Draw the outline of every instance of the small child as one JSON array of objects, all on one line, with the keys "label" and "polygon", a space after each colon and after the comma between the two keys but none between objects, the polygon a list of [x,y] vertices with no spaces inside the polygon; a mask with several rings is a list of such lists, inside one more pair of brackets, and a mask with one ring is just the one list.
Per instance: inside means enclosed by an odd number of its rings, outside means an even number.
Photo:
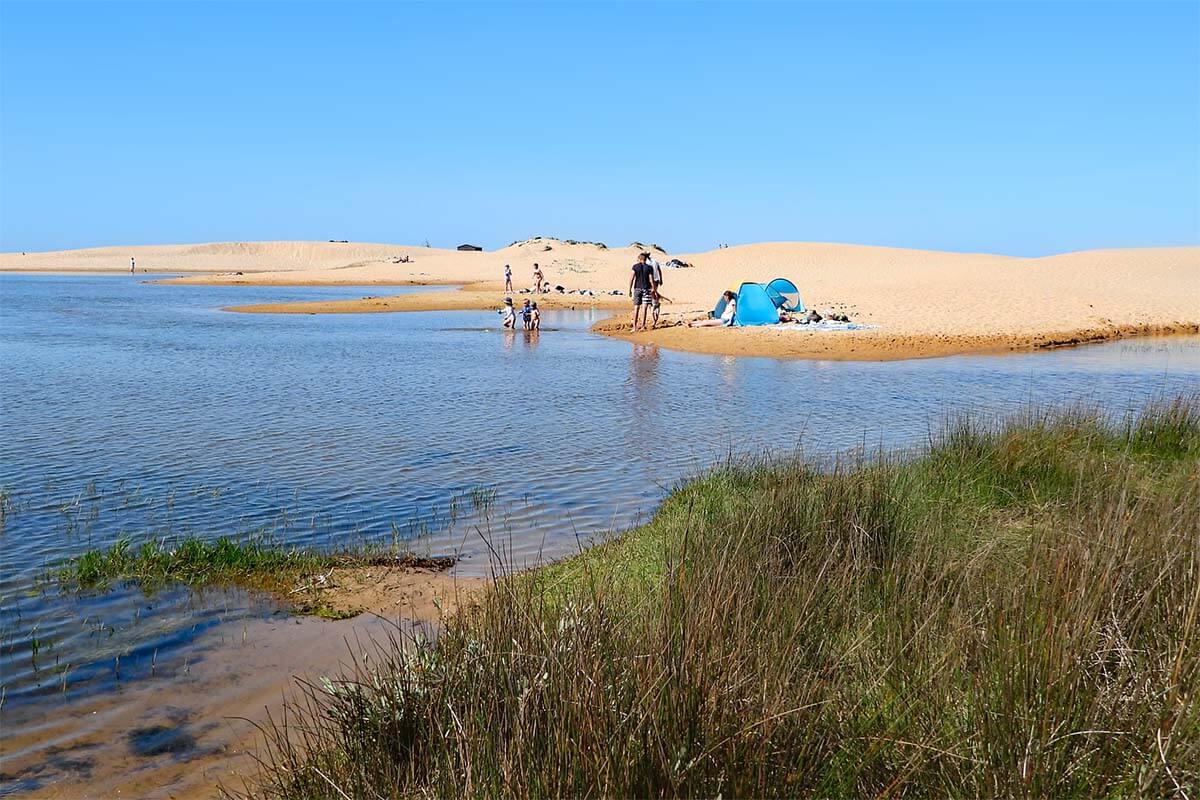
[{"label": "small child", "polygon": [[540,331],[540,313],[536,301],[532,303],[531,310],[531,322],[532,330],[536,331]]},{"label": "small child", "polygon": [[524,302],[521,313],[524,329],[531,330],[532,310],[530,302],[527,298]]},{"label": "small child", "polygon": [[506,297],[504,301],[504,307],[498,312],[502,315],[503,323],[503,328],[515,330],[516,315],[511,298]]}]

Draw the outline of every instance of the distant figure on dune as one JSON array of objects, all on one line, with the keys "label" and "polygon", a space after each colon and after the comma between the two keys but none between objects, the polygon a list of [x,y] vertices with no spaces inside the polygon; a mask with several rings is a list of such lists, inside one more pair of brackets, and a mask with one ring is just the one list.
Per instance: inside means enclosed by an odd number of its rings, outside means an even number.
[{"label": "distant figure on dune", "polygon": [[505,292],[512,292],[512,271],[510,265],[506,264],[504,268],[505,284]]},{"label": "distant figure on dune", "polygon": [[640,324],[643,329],[648,328],[651,308],[654,302],[653,294],[655,289],[653,268],[647,263],[648,253],[643,252],[638,255],[638,260],[632,267],[629,288],[629,294],[633,300],[634,307],[633,311],[631,332],[637,332],[639,328],[639,312],[641,317]]},{"label": "distant figure on dune", "polygon": [[135,270],[135,261],[134,257],[130,257],[130,270],[131,274],[134,274]]}]

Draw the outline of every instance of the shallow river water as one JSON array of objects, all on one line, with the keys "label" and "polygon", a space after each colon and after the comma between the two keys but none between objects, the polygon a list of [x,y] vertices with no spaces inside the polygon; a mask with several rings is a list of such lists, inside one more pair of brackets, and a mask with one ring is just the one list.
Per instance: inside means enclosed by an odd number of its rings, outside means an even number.
[{"label": "shallow river water", "polygon": [[195,596],[179,589],[146,597],[135,587],[119,587],[102,594],[61,597],[45,573],[68,556],[124,538],[251,535],[330,548],[365,541],[408,543],[420,552],[461,552],[464,574],[490,569],[486,536],[514,567],[568,554],[589,538],[645,520],[670,487],[725,456],[919,444],[944,415],[963,409],[1002,412],[1026,405],[1086,401],[1122,414],[1159,395],[1195,390],[1200,383],[1200,338],[1130,340],[1058,351],[879,363],[798,361],[694,355],[607,339],[587,332],[596,312],[546,312],[540,336],[500,331],[496,314],[481,312],[337,315],[242,315],[219,310],[232,303],[363,296],[398,289],[163,286],[119,277],[1,275],[0,280],[0,484],[6,499],[0,530],[0,668],[6,717],[30,702],[69,704],[80,692],[99,693],[147,675],[160,663],[182,659],[202,631],[278,610],[235,592]]}]

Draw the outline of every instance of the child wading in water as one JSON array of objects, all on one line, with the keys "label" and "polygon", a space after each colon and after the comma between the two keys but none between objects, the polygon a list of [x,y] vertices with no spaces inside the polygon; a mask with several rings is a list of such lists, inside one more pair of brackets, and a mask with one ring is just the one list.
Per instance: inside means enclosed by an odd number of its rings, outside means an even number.
[{"label": "child wading in water", "polygon": [[540,313],[536,301],[532,303],[531,310],[531,329],[535,331],[540,331]]},{"label": "child wading in water", "polygon": [[529,299],[524,301],[521,313],[523,324],[525,330],[530,330],[532,318],[532,310]]},{"label": "child wading in water", "polygon": [[503,328],[515,330],[516,316],[515,310],[513,306],[511,298],[506,297],[504,301],[504,307],[498,312],[502,315],[503,323]]}]

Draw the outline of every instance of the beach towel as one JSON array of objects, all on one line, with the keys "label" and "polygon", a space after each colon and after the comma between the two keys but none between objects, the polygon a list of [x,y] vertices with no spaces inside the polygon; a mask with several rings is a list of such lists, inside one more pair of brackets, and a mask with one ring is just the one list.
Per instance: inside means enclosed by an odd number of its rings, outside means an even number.
[{"label": "beach towel", "polygon": [[879,326],[850,322],[840,322],[829,320],[823,320],[820,322],[804,324],[790,323],[780,323],[774,327],[783,330],[817,332],[863,330],[875,329]]}]

